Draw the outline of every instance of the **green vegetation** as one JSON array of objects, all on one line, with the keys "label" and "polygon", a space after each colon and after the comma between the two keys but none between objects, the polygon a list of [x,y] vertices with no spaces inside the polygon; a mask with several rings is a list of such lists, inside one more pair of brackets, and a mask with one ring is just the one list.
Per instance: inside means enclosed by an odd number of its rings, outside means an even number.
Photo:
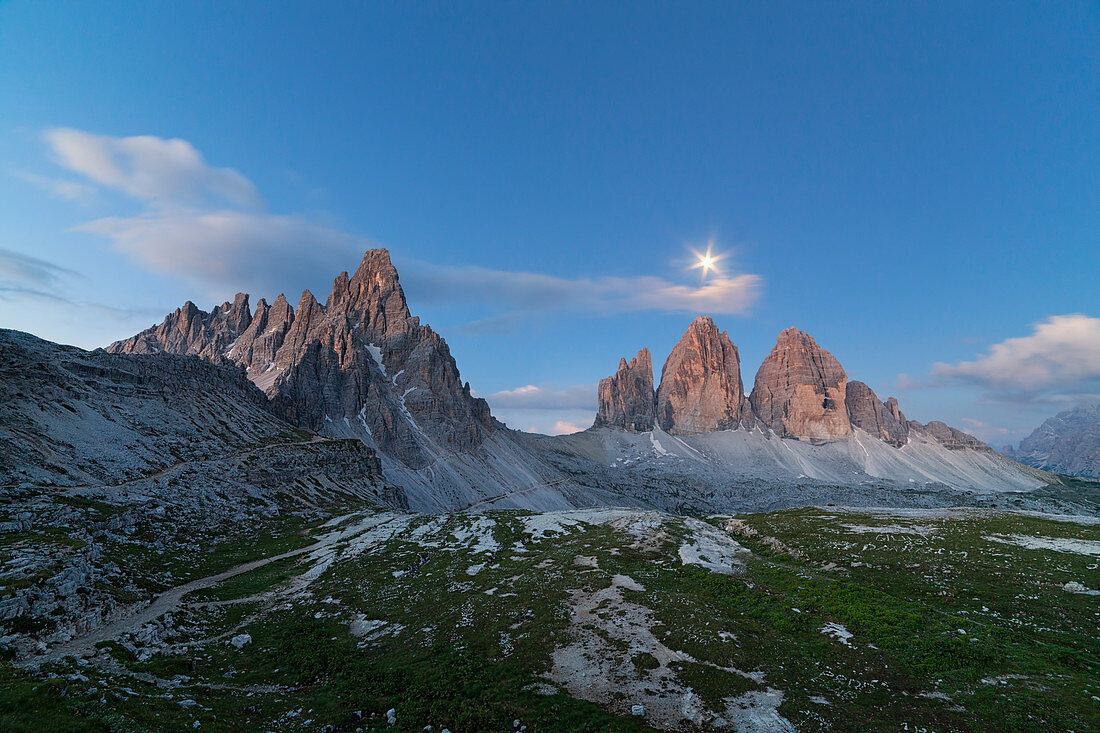
[{"label": "green vegetation", "polygon": [[[800,730],[1083,731],[1100,726],[1100,671],[1097,597],[1065,590],[1066,583],[1100,586],[1094,549],[1100,527],[992,512],[963,512],[927,516],[804,509],[739,517],[736,539],[752,552],[739,554],[737,574],[721,574],[680,562],[680,547],[692,534],[683,520],[669,519],[640,533],[620,524],[566,525],[538,540],[523,528],[524,513],[348,519],[337,524],[350,540],[324,549],[334,559],[318,577],[300,580],[288,595],[289,581],[315,565],[306,555],[277,561],[186,596],[163,629],[165,646],[150,656],[134,638],[100,645],[109,663],[57,668],[63,677],[48,681],[3,666],[0,729],[143,730],[259,730],[376,729],[399,730],[508,731],[516,718],[531,731],[638,731],[656,719],[630,717],[629,710],[652,686],[667,684],[676,708],[689,703],[717,715],[737,715],[766,699]],[[266,537],[222,543],[183,577],[200,577],[245,559],[270,556],[310,541],[297,525],[286,523]],[[567,650],[588,677],[568,680],[558,665]],[[618,677],[593,703],[569,695],[591,696],[608,669]],[[251,637],[240,649],[227,642],[238,633]],[[396,709],[397,726],[386,726],[385,710]]]}]

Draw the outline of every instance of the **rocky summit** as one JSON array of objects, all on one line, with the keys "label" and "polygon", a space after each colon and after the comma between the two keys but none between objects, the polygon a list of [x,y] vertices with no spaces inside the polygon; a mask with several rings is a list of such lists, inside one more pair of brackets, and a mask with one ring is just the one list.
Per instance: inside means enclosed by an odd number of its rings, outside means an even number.
[{"label": "rocky summit", "polygon": [[1048,419],[1019,444],[1018,448],[1009,447],[1004,451],[1006,455],[1027,465],[1070,475],[1100,479],[1100,403],[1086,403],[1060,413]]},{"label": "rocky summit", "polygon": [[352,277],[344,272],[335,279],[328,301],[322,305],[307,289],[294,310],[281,293],[270,307],[261,299],[254,314],[249,312],[247,294],[206,314],[189,303],[166,318],[162,324],[106,348],[111,353],[157,353],[193,354],[217,362],[227,361],[245,367],[249,378],[267,394],[281,415],[295,424],[324,433],[352,433],[368,439],[388,456],[396,458],[411,468],[422,468],[432,460],[418,438],[421,433],[454,450],[468,450],[477,446],[494,427],[486,402],[471,396],[443,339],[411,314],[386,249],[369,250]]},{"label": "rocky summit", "polygon": [[622,358],[615,374],[600,381],[598,388],[598,411],[595,421],[596,426],[617,427],[638,432],[650,431],[654,425],[655,402],[651,356],[648,348],[644,348],[628,363]]},{"label": "rocky summit", "polygon": [[742,386],[739,354],[726,332],[720,332],[709,316],[699,316],[690,325],[665,362],[657,395],[657,416],[661,428],[667,432],[691,434],[732,428],[752,421],[751,411]]},{"label": "rocky summit", "polygon": [[812,337],[796,328],[788,328],[779,335],[776,344],[757,372],[750,400],[755,414],[761,422],[780,436],[804,439],[836,439],[850,434],[851,426],[846,407],[847,376],[840,364],[829,352],[819,347]]}]

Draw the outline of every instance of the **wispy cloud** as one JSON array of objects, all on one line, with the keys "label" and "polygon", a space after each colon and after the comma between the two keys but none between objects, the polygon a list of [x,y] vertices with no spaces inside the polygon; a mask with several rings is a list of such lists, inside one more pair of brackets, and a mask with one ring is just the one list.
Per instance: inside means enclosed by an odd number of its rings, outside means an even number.
[{"label": "wispy cloud", "polygon": [[[105,236],[115,249],[151,271],[186,278],[216,297],[238,289],[267,294],[323,284],[337,272],[353,265],[374,242],[302,216],[267,212],[256,186],[236,169],[210,166],[199,151],[187,141],[150,136],[114,137],[57,127],[44,133],[54,160],[68,172],[85,178],[78,185],[92,185],[145,202],[144,211],[136,215],[103,217],[75,228]],[[529,315],[547,312],[569,312],[602,315],[649,311],[724,314],[745,313],[759,297],[764,279],[754,274],[722,273],[703,283],[688,285],[657,276],[568,278],[537,273],[470,266],[442,266],[398,257],[402,282],[413,302],[478,305],[489,311],[487,316],[458,328],[464,332],[478,334],[506,332]]]},{"label": "wispy cloud", "polygon": [[49,261],[6,249],[0,249],[0,279],[28,284],[40,285],[47,285],[55,283],[63,276],[79,276],[74,271],[55,264]]},{"label": "wispy cloud", "polygon": [[517,311],[569,310],[604,315],[629,312],[658,311],[717,314],[738,314],[746,312],[758,298],[763,286],[763,279],[759,275],[745,274],[714,277],[709,281],[696,286],[686,285],[655,276],[626,277],[565,278],[531,272],[498,270],[472,266],[450,267],[410,261],[411,267],[402,268],[402,281],[421,301],[445,303],[465,302],[482,304],[491,303]]},{"label": "wispy cloud", "polygon": [[75,280],[83,280],[84,276],[72,270],[43,259],[0,248],[0,300],[12,302],[30,300],[46,301],[86,312],[91,311],[126,323],[136,318],[147,318],[160,313],[161,309],[149,308],[121,308],[92,301],[71,298],[67,293],[68,286]]},{"label": "wispy cloud", "polygon": [[577,432],[591,425],[596,411],[596,385],[592,384],[567,386],[560,388],[552,384],[529,385],[484,395],[495,415],[511,427],[525,431],[556,435]]},{"label": "wispy cloud", "polygon": [[597,389],[595,384],[574,385],[558,389],[555,385],[550,384],[540,386],[528,385],[509,390],[483,395],[492,407],[534,409],[565,410],[590,407],[594,414],[596,407]]},{"label": "wispy cloud", "polygon": [[97,188],[84,182],[62,178],[57,178],[21,171],[15,171],[14,175],[25,181],[45,190],[62,199],[84,203],[88,203],[96,199]]},{"label": "wispy cloud", "polygon": [[112,137],[69,128],[54,128],[46,131],[45,137],[58,164],[70,171],[84,176],[94,183],[124,192],[134,197],[164,205],[200,205],[228,203],[235,206],[254,209],[262,208],[263,202],[255,186],[241,173],[231,168],[216,168],[208,165],[195,147],[185,140],[160,138],[152,136]]},{"label": "wispy cloud", "polygon": [[987,353],[974,360],[953,364],[937,363],[932,370],[932,377],[941,382],[961,382],[983,387],[993,398],[1009,401],[1028,401],[1097,392],[1100,388],[1100,319],[1081,314],[1053,316],[1034,326],[1031,335],[1006,340],[991,347]]}]

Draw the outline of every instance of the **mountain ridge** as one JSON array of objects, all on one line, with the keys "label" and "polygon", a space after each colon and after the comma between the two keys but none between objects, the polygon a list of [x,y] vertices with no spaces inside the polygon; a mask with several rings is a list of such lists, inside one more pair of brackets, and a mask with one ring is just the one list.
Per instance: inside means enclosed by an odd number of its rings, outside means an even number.
[{"label": "mountain ridge", "polygon": [[[838,360],[806,333],[791,326],[780,333],[775,346],[758,369],[751,394],[745,396],[737,347],[709,316],[696,316],[665,361],[660,384],[653,391],[649,349],[644,347],[630,364],[621,359],[618,373],[599,382],[599,408],[591,429],[614,426],[644,433],[655,424],[668,434],[692,434],[760,427],[777,436],[813,442],[826,442],[846,438],[858,427],[869,436],[899,449],[909,442],[910,433],[919,433],[935,440],[948,449],[993,450],[975,437],[935,420],[925,424],[905,419],[894,396],[882,402],[871,388],[861,381],[850,381]],[[653,395],[649,398],[644,386],[647,378]],[[650,417],[655,406],[656,421]]]},{"label": "mountain ridge", "polygon": [[1100,403],[1087,402],[1048,418],[1028,436],[1022,440],[1018,448],[1007,446],[1003,452],[1009,457],[1028,466],[1086,478],[1100,479]]}]

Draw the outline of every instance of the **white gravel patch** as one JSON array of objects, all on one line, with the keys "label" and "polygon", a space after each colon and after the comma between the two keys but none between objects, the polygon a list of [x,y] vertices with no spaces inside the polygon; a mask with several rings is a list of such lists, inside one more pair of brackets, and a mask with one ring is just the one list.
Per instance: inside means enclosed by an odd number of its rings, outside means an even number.
[{"label": "white gravel patch", "polygon": [[850,647],[852,646],[851,641],[853,634],[847,630],[845,626],[841,624],[833,622],[828,622],[821,628],[821,633],[832,637],[844,645]]},{"label": "white gravel patch", "polygon": [[990,535],[982,537],[986,540],[1006,544],[1010,544],[1033,550],[1050,550],[1058,552],[1091,556],[1100,556],[1100,541],[1023,535]]},{"label": "white gravel patch", "polygon": [[743,566],[743,556],[749,555],[749,551],[737,542],[728,534],[703,521],[687,517],[685,524],[690,532],[690,540],[685,541],[679,549],[679,556],[683,565],[694,564],[719,574],[732,574]]}]

